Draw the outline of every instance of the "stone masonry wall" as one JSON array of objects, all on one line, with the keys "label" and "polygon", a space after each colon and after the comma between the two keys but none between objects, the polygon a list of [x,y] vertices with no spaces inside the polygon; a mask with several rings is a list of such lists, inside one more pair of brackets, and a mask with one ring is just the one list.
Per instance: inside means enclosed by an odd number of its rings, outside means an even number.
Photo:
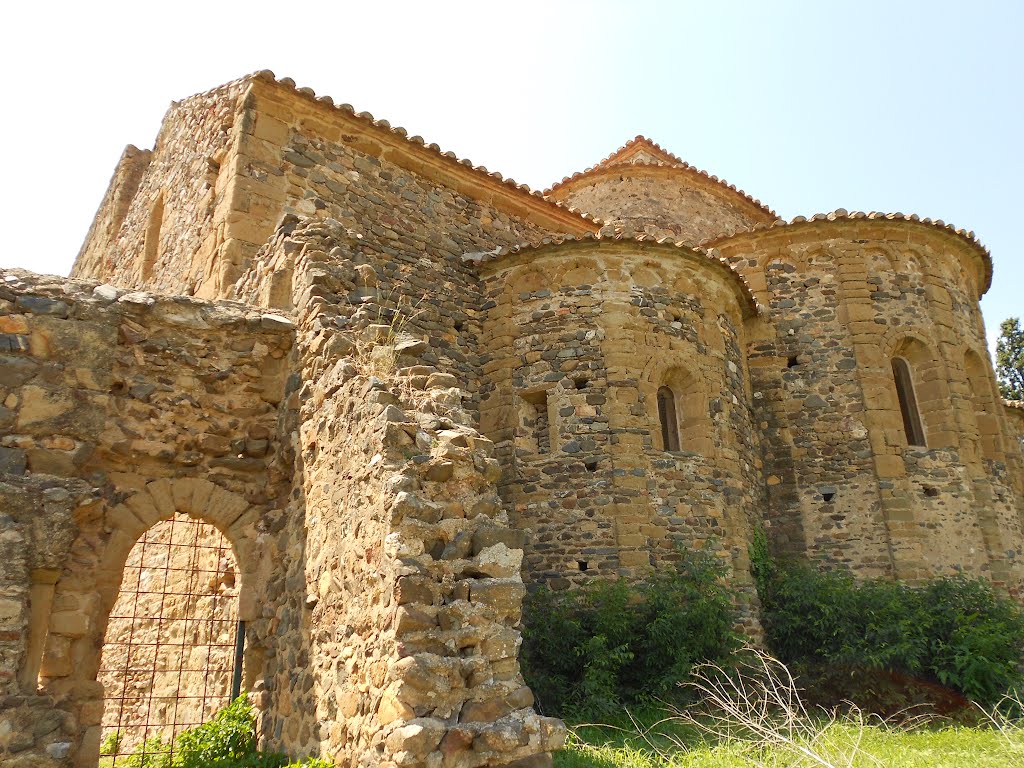
[{"label": "stone masonry wall", "polygon": [[[472,172],[446,155],[405,138],[405,132],[310,95],[287,80],[276,82],[270,73],[259,73],[177,103],[168,112],[151,158],[126,150],[72,274],[107,280],[115,284],[210,298],[225,298],[259,249],[287,215],[334,218],[390,249],[419,258],[429,253],[441,258],[503,243],[521,242],[538,233],[594,231],[597,225],[485,173]],[[443,281],[429,289],[440,294]]]},{"label": "stone masonry wall", "polygon": [[0,641],[0,763],[11,768],[63,768],[70,765],[81,731],[79,714],[67,702],[58,703],[52,697],[38,694],[34,683],[25,686],[26,668],[30,657],[40,655],[45,638],[31,614],[30,607],[44,602],[69,555],[76,531],[75,514],[92,503],[90,486],[80,480],[47,476],[33,477],[3,473],[0,477]]},{"label": "stone masonry wall", "polygon": [[254,660],[274,646],[261,615],[275,608],[254,598],[268,593],[282,561],[263,538],[279,524],[291,470],[282,466],[277,423],[293,329],[290,321],[236,305],[167,298],[100,285],[7,271],[0,276],[0,396],[3,430],[0,445],[4,482],[20,491],[3,497],[26,502],[0,516],[4,540],[23,542],[21,555],[0,562],[0,582],[12,595],[6,612],[0,675],[10,693],[24,698],[5,704],[13,711],[66,712],[66,764],[93,766],[99,746],[103,690],[96,680],[107,617],[113,607],[131,546],[148,527],[179,512],[197,515],[226,531],[238,556],[242,596],[239,613],[249,620],[249,645]]},{"label": "stone masonry wall", "polygon": [[[327,121],[339,118],[335,110],[299,98],[287,88],[261,82],[248,94],[246,118],[239,126],[239,175],[235,183],[252,227],[253,248],[275,234],[275,226],[296,217],[336,221],[347,230],[345,238],[354,246],[353,257],[362,270],[353,293],[330,298],[358,305],[361,298],[379,293],[389,307],[405,306],[412,325],[408,330],[428,342],[427,361],[454,375],[470,395],[472,411],[480,384],[475,349],[479,326],[480,287],[473,269],[461,257],[536,239],[549,232],[521,215],[514,215],[468,191],[455,188],[389,160],[370,135],[347,134]],[[291,307],[293,265],[288,253],[272,264],[259,255],[234,291],[237,296],[268,307]]]},{"label": "stone masonry wall", "polygon": [[100,279],[122,287],[145,288],[171,294],[217,296],[209,287],[217,282],[219,265],[231,244],[227,242],[229,214],[233,129],[240,97],[247,82],[240,80],[172,105],[163,120],[154,150],[141,152],[130,147],[126,150],[72,270],[71,277]]},{"label": "stone masonry wall", "polygon": [[544,765],[565,734],[560,722],[536,716],[518,668],[519,625],[523,593],[521,535],[512,530],[495,491],[499,471],[491,442],[477,433],[455,376],[439,369],[415,317],[400,329],[389,317],[390,284],[371,280],[360,240],[334,221],[301,224],[261,257],[274,264],[291,253],[302,360],[300,468],[287,536],[307,543],[286,575],[288,619],[276,629],[290,651],[268,664],[268,683],[277,696],[275,713],[265,729],[271,740],[297,752],[319,752],[344,765],[500,766],[523,758]]},{"label": "stone masonry wall", "polygon": [[[840,221],[777,229],[717,243],[770,309],[775,333],[755,341],[749,353],[755,404],[766,427],[765,453],[775,544],[862,572],[916,580],[958,570],[987,575],[1014,591],[1021,585],[1018,542],[1022,542],[1017,460],[1001,447],[1007,443],[1005,422],[995,408],[994,377],[987,359],[977,300],[978,278],[972,276],[974,254],[954,237],[921,224]],[[906,446],[890,360],[898,354],[911,362],[928,447]]]},{"label": "stone masonry wall", "polygon": [[1011,444],[1015,441],[1022,454],[1022,460],[1024,460],[1024,405],[1019,401],[1015,402],[1004,404],[1004,414],[1006,419],[1006,423],[1009,431]]},{"label": "stone masonry wall", "polygon": [[[711,547],[724,560],[746,601],[754,601],[747,554],[752,516],[761,499],[756,440],[750,418],[743,354],[745,321],[753,309],[744,306],[738,279],[708,257],[672,246],[613,240],[571,243],[501,256],[483,265],[489,308],[484,332],[486,382],[481,417],[482,429],[495,441],[505,470],[501,491],[526,535],[528,577],[558,589],[600,575],[634,576],[680,556],[677,548]],[[656,391],[665,384],[675,392],[682,450],[668,452],[662,444]],[[745,601],[742,616],[756,633],[756,610]]]}]

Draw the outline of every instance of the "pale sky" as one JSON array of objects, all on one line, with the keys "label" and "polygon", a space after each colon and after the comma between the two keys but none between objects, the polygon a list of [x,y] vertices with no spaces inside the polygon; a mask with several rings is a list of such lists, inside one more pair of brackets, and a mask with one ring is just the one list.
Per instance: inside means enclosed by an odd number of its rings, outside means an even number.
[{"label": "pale sky", "polygon": [[974,230],[995,257],[994,285],[982,302],[991,346],[1002,318],[1024,315],[1024,242],[1018,186],[1024,173],[1024,2],[814,2],[642,1],[548,2],[216,2],[49,3],[38,0],[5,7],[0,62],[6,75],[0,133],[6,151],[0,197],[8,222],[0,264],[67,275],[125,144],[151,147],[168,104],[259,69],[267,69],[427,138],[465,158],[539,189],[593,164],[639,133],[760,199],[786,218],[842,209],[916,213]]}]

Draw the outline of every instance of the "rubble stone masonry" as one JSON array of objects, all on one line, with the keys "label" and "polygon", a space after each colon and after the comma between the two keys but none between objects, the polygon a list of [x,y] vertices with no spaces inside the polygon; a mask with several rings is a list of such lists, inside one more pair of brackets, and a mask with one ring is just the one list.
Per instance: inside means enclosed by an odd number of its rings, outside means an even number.
[{"label": "rubble stone masonry", "polygon": [[116,665],[117,596],[130,588],[140,537],[189,516],[214,527],[231,545],[233,577],[211,587],[245,623],[243,685],[257,709],[260,746],[333,759],[339,766],[545,768],[564,737],[562,723],[539,715],[519,669],[522,599],[527,589],[568,589],[595,577],[634,578],[703,547],[719,556],[738,595],[739,621],[752,638],[759,637],[759,609],[747,555],[753,534],[764,529],[774,550],[863,576],[918,580],[956,572],[986,577],[1019,596],[1024,585],[1024,410],[1000,400],[977,302],[992,281],[991,258],[970,233],[914,216],[838,212],[785,223],[762,204],[640,137],[543,196],[379,120],[263,71],[170,106],[153,150],[126,149],[68,280],[0,270],[0,764],[96,768],[104,706],[131,682],[131,708],[170,712],[169,690],[99,671]]}]

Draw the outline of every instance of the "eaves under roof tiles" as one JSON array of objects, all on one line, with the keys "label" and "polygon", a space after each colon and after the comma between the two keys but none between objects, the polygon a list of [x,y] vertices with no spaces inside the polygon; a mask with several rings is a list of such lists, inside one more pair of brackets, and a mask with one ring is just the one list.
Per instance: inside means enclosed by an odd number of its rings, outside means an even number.
[{"label": "eaves under roof tiles", "polygon": [[454,152],[442,150],[440,146],[434,143],[428,143],[419,135],[409,136],[407,130],[399,126],[393,126],[386,119],[378,119],[368,112],[357,112],[353,106],[348,104],[336,104],[330,96],[317,96],[313,89],[306,87],[298,87],[290,77],[277,78],[271,70],[261,70],[241,79],[272,82],[290,89],[295,93],[319,104],[332,108],[400,138],[411,144],[426,148],[453,165],[458,165],[478,175],[490,178],[520,193],[534,198],[544,204],[550,205],[590,223],[599,225],[604,224],[601,220],[564,203],[548,198],[540,191],[531,189],[528,185],[519,183],[481,165],[475,165],[471,160],[458,157]]}]

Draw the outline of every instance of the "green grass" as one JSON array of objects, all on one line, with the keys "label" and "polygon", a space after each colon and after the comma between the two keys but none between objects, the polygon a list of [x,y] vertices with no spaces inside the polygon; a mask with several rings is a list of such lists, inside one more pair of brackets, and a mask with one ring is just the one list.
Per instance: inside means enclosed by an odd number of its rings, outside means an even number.
[{"label": "green grass", "polygon": [[1024,723],[1001,723],[1000,727],[929,726],[912,729],[891,727],[881,724],[866,725],[850,718],[810,728],[808,737],[796,739],[794,744],[757,742],[749,732],[737,727],[734,738],[715,738],[701,732],[701,727],[674,719],[656,724],[660,713],[649,712],[632,725],[627,719],[613,726],[579,725],[571,729],[566,747],[555,755],[555,768],[777,768],[803,766],[856,768],[882,766],[905,768],[1005,768],[1024,765]]}]

